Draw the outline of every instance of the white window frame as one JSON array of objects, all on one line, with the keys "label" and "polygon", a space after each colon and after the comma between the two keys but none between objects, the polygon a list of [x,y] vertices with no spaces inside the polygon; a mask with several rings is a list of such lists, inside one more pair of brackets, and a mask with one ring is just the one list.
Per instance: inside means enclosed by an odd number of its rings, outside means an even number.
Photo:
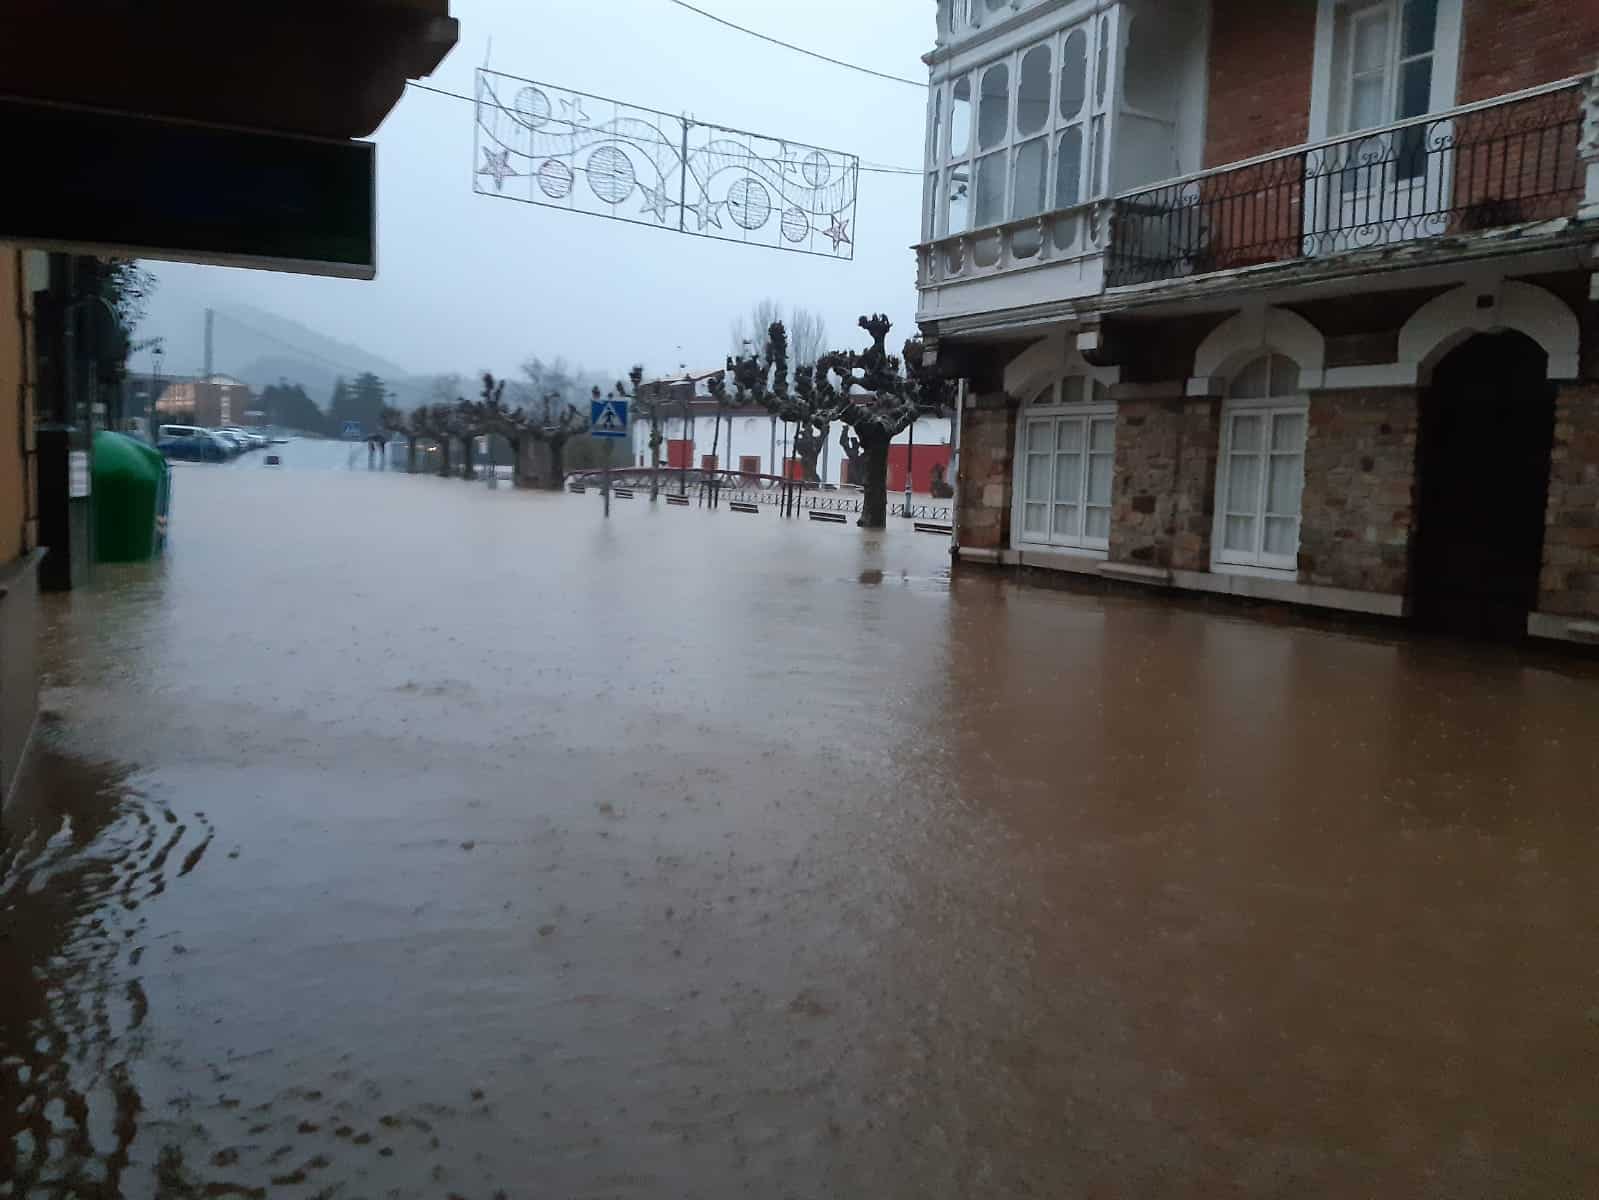
[{"label": "white window frame", "polygon": [[[927,172],[932,192],[927,235],[930,240],[988,229],[1011,222],[1082,207],[1107,195],[1112,125],[1121,85],[1114,78],[1121,57],[1115,42],[1121,35],[1121,22],[1114,12],[1096,12],[953,75],[933,87],[929,100],[929,145]],[[1017,119],[1022,60],[1039,45],[1050,51],[1048,117],[1042,129],[1024,136],[1018,134]],[[1043,212],[1014,218],[1017,150],[1040,138],[1045,144],[1046,199]],[[980,146],[980,122],[983,76],[993,67],[1004,64],[1009,74],[1005,136],[993,147]],[[1066,40],[1079,29],[1087,39],[1083,107],[1072,119],[1063,118],[1059,112],[1060,76]],[[1003,186],[1000,220],[977,224],[977,164],[992,155],[1003,155]],[[1080,128],[1082,139],[1077,196],[1065,209],[1059,204],[1057,166],[1061,137],[1071,128]],[[964,81],[970,89],[969,143],[963,156],[952,155],[956,87]],[[949,194],[954,179],[962,175],[969,192],[966,229],[949,228]]]},{"label": "white window frame", "polygon": [[[1013,488],[1012,549],[1065,551],[1103,559],[1108,553],[1114,500],[1116,404],[1108,398],[1106,382],[1087,374],[1070,374],[1045,386],[1022,409],[1018,417]],[[1058,472],[1060,423],[1073,421],[1082,422],[1080,448],[1073,452],[1079,460],[1078,480],[1074,495],[1065,501],[1077,508],[1077,534],[1055,534],[1055,508],[1063,499],[1055,494]],[[1048,458],[1049,500],[1030,502],[1034,505],[1043,504],[1046,510],[1046,532],[1029,536],[1027,529],[1027,486],[1030,468],[1029,431],[1035,424],[1049,427],[1049,450],[1039,456]],[[1089,504],[1089,486],[1094,457],[1109,458],[1111,489],[1105,503]],[[1089,508],[1103,509],[1108,513],[1104,538],[1087,534]],[[1094,449],[1093,437],[1096,426],[1109,429],[1109,448]],[[1065,399],[1064,392],[1080,388],[1081,400]]]},{"label": "white window frame", "polygon": [[[1309,439],[1309,396],[1302,389],[1293,393],[1247,398],[1229,396],[1224,400],[1221,415],[1222,425],[1217,467],[1212,536],[1211,568],[1213,573],[1256,574],[1274,578],[1298,578],[1298,548],[1302,545],[1304,469]],[[1300,460],[1300,511],[1291,514],[1268,511],[1272,456],[1293,456],[1293,451],[1273,451],[1273,428],[1279,417],[1300,417],[1305,435],[1296,452]],[[1235,418],[1242,415],[1263,417],[1256,507],[1250,512],[1229,513],[1229,502]],[[1297,520],[1294,552],[1286,555],[1271,554],[1264,549],[1267,519],[1291,516]],[[1226,545],[1228,515],[1252,516],[1255,522],[1254,550],[1248,551],[1229,550]],[[1263,357],[1287,358],[1278,351],[1264,351],[1243,366],[1252,366]]]},{"label": "white window frame", "polygon": [[[1383,8],[1389,9],[1391,46],[1400,47],[1404,0],[1319,0],[1310,115],[1310,142],[1319,142],[1351,131],[1343,128],[1346,112],[1334,112],[1335,82],[1342,67],[1334,60],[1339,20],[1343,15]],[[1463,0],[1440,0],[1433,49],[1433,66],[1429,112],[1440,112],[1454,107],[1457,102],[1461,45]],[[1398,69],[1401,59],[1390,62],[1389,97],[1387,107],[1392,111],[1394,92],[1398,85]]]}]

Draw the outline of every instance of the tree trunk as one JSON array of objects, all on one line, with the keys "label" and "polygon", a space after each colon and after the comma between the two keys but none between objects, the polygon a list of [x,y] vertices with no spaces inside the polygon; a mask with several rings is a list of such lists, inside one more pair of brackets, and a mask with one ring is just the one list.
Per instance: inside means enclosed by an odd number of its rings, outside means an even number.
[{"label": "tree trunk", "polygon": [[416,458],[416,451],[417,439],[413,436],[408,439],[407,474],[415,474],[417,469]]},{"label": "tree trunk", "polygon": [[470,436],[462,437],[464,464],[462,477],[466,480],[471,481],[477,479],[474,461],[474,438]]},{"label": "tree trunk", "polygon": [[452,439],[446,436],[438,439],[440,450],[440,465],[438,473],[440,478],[448,478],[451,474],[451,449]]},{"label": "tree trunk", "polygon": [[524,485],[522,475],[522,439],[506,437],[506,441],[510,449],[512,472],[512,483],[514,488],[521,489]]},{"label": "tree trunk", "polygon": [[544,482],[546,490],[557,491],[564,491],[565,483],[564,457],[566,444],[564,439],[552,439],[547,444],[549,468],[549,476]]},{"label": "tree trunk", "polygon": [[870,441],[862,440],[862,455],[865,477],[863,483],[862,515],[858,523],[861,528],[885,528],[887,523],[887,497],[888,461],[891,438],[874,438]]}]

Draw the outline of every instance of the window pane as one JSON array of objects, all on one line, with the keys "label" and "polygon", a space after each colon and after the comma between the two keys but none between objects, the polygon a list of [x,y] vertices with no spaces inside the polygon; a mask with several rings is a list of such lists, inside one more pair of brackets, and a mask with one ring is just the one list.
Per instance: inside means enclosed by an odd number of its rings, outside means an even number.
[{"label": "window pane", "polygon": [[1098,452],[1109,452],[1114,450],[1115,425],[1112,419],[1097,420],[1092,423],[1091,440],[1091,450]]},{"label": "window pane", "polygon": [[971,122],[971,82],[969,77],[960,80],[955,84],[950,118],[951,124],[950,155],[953,160],[965,157],[970,152]]},{"label": "window pane", "polygon": [[1091,507],[1086,510],[1084,537],[1100,541],[1108,540],[1110,528],[1110,509],[1102,507]]},{"label": "window pane", "polygon": [[1024,507],[1024,533],[1034,535],[1040,538],[1047,537],[1049,508],[1047,504],[1028,503]]},{"label": "window pane", "polygon": [[1004,206],[1006,153],[1002,151],[978,160],[977,170],[975,214],[975,226],[980,227],[1001,223],[1004,219]]},{"label": "window pane", "polygon": [[1261,447],[1261,429],[1262,419],[1259,415],[1241,414],[1234,416],[1232,430],[1232,451],[1246,453],[1258,451]]},{"label": "window pane", "polygon": [[1235,375],[1230,388],[1230,396],[1242,399],[1260,399],[1270,395],[1270,358],[1260,358],[1250,363]]},{"label": "window pane", "polygon": [[1073,126],[1060,135],[1056,167],[1055,208],[1060,209],[1071,207],[1079,203],[1081,194],[1082,156],[1082,126]]},{"label": "window pane", "polygon": [[1061,420],[1057,426],[1057,433],[1056,450],[1061,451],[1080,452],[1083,446],[1083,422],[1079,419]]},{"label": "window pane", "polygon": [[978,135],[979,149],[988,149],[1003,143],[1006,137],[1009,121],[1010,86],[1008,64],[1000,63],[992,66],[983,73],[978,121]]},{"label": "window pane", "polygon": [[1071,32],[1064,43],[1060,75],[1059,111],[1062,118],[1069,120],[1079,115],[1086,100],[1087,92],[1087,33],[1080,27]]},{"label": "window pane", "polygon": [[1303,475],[1303,461],[1299,455],[1272,455],[1270,459],[1267,505],[1267,512],[1276,514],[1297,516],[1300,511]]},{"label": "window pane", "polygon": [[1080,454],[1065,453],[1055,456],[1055,489],[1054,496],[1057,501],[1075,501],[1080,497],[1082,481],[1082,459]]},{"label": "window pane", "polygon": [[1097,104],[1103,107],[1107,95],[1109,64],[1110,23],[1108,17],[1101,17],[1099,28],[1096,76],[1096,90]]},{"label": "window pane", "polygon": [[1022,57],[1017,100],[1017,132],[1024,137],[1044,130],[1049,118],[1049,104],[1051,84],[1051,49],[1046,44],[1033,47]]},{"label": "window pane", "polygon": [[1010,6],[1011,0],[987,0],[987,8],[989,12],[994,13],[1002,12],[1006,8]]},{"label": "window pane", "polygon": [[1024,499],[1028,502],[1048,502],[1051,498],[1050,486],[1051,456],[1030,454],[1027,458],[1027,475]]},{"label": "window pane", "polygon": [[1284,413],[1276,415],[1273,421],[1271,447],[1273,451],[1297,454],[1302,451],[1305,443],[1305,415],[1297,413]]},{"label": "window pane", "polygon": [[1226,550],[1251,554],[1255,552],[1254,538],[1255,518],[1247,516],[1229,516],[1225,524],[1225,539],[1224,543]]},{"label": "window pane", "polygon": [[1114,469],[1114,456],[1109,454],[1090,454],[1089,459],[1089,472],[1087,496],[1089,504],[1108,505],[1112,498],[1112,488]]},{"label": "window pane", "polygon": [[1061,403],[1079,403],[1084,399],[1083,392],[1084,378],[1080,376],[1065,377],[1061,382]]},{"label": "window pane", "polygon": [[936,165],[942,161],[939,156],[943,153],[943,145],[942,141],[943,127],[942,117],[943,109],[943,92],[941,88],[933,91],[933,100],[931,118],[932,152],[930,162]]},{"label": "window pane", "polygon": [[1354,18],[1352,59],[1352,74],[1359,75],[1383,70],[1388,60],[1389,19],[1386,9],[1362,13]]},{"label": "window pane", "polygon": [[1053,535],[1057,538],[1066,538],[1075,539],[1080,537],[1080,509],[1074,505],[1056,505],[1054,511],[1055,515]]},{"label": "window pane", "polygon": [[[1350,101],[1349,130],[1357,130],[1370,128],[1386,123],[1387,117],[1384,106],[1385,80],[1379,76],[1370,76],[1353,81]],[[1357,165],[1363,161],[1363,153],[1355,156],[1351,163]]]},{"label": "window pane", "polygon": [[1410,62],[1401,67],[1399,102],[1395,119],[1400,120],[1425,114],[1430,111],[1433,60],[1429,57]]},{"label": "window pane", "polygon": [[1031,402],[1035,406],[1051,405],[1055,402],[1055,385],[1048,385],[1037,393]]},{"label": "window pane", "polygon": [[1027,432],[1027,449],[1031,452],[1047,452],[1052,448],[1053,432],[1053,422],[1046,420],[1029,422]]},{"label": "window pane", "polygon": [[1018,147],[1015,153],[1014,171],[1015,175],[1012,197],[1012,219],[1021,219],[1043,213],[1047,207],[1047,161],[1048,155],[1047,138],[1037,138]]},{"label": "window pane", "polygon": [[1104,191],[1102,168],[1104,157],[1104,134],[1105,122],[1103,117],[1095,117],[1092,122],[1092,135],[1090,180],[1088,186],[1090,194],[1097,196]]},{"label": "window pane", "polygon": [[1226,511],[1230,513],[1252,513],[1257,511],[1259,506],[1259,496],[1261,461],[1259,455],[1233,455],[1229,463]]},{"label": "window pane", "polygon": [[969,172],[966,167],[951,169],[947,174],[946,195],[948,211],[946,231],[949,235],[965,232],[970,229],[970,193]]},{"label": "window pane", "polygon": [[1431,53],[1435,48],[1438,11],[1438,0],[1407,0],[1404,11],[1404,27],[1402,57],[1408,57]]},{"label": "window pane", "polygon": [[1296,555],[1298,550],[1298,532],[1299,522],[1297,518],[1274,518],[1268,517],[1265,524],[1264,553],[1286,557]]},{"label": "window pane", "polygon": [[1092,384],[1092,397],[1095,402],[1102,402],[1108,400],[1108,387],[1102,382],[1095,380]]},{"label": "window pane", "polygon": [[1270,395],[1276,397],[1292,396],[1298,392],[1300,373],[1298,364],[1294,360],[1281,356],[1272,356],[1270,369],[1271,383]]}]

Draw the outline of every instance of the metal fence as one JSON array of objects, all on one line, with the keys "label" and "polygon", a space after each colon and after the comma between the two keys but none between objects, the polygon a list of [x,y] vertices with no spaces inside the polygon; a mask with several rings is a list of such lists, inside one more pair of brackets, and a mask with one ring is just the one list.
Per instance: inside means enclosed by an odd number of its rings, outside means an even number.
[{"label": "metal fence", "polygon": [[1114,200],[1108,286],[1127,286],[1267,263],[1320,257],[1361,249],[1574,215],[1582,194],[1584,175],[1579,149],[1583,123],[1583,86],[1570,81],[1506,100],[1456,109],[1444,116],[1405,121],[1292,152],[1219,169]]}]

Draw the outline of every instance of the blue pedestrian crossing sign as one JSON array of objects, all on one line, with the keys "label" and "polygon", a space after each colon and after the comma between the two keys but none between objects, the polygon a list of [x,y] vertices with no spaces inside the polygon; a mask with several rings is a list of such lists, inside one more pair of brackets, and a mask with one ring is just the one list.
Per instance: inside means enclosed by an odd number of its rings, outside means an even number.
[{"label": "blue pedestrian crossing sign", "polygon": [[343,423],[342,436],[345,440],[361,440],[363,436],[363,426],[358,420],[347,420]]},{"label": "blue pedestrian crossing sign", "polygon": [[609,399],[591,401],[591,417],[590,436],[597,438],[622,439],[628,437],[629,417],[629,400],[613,398]]}]

